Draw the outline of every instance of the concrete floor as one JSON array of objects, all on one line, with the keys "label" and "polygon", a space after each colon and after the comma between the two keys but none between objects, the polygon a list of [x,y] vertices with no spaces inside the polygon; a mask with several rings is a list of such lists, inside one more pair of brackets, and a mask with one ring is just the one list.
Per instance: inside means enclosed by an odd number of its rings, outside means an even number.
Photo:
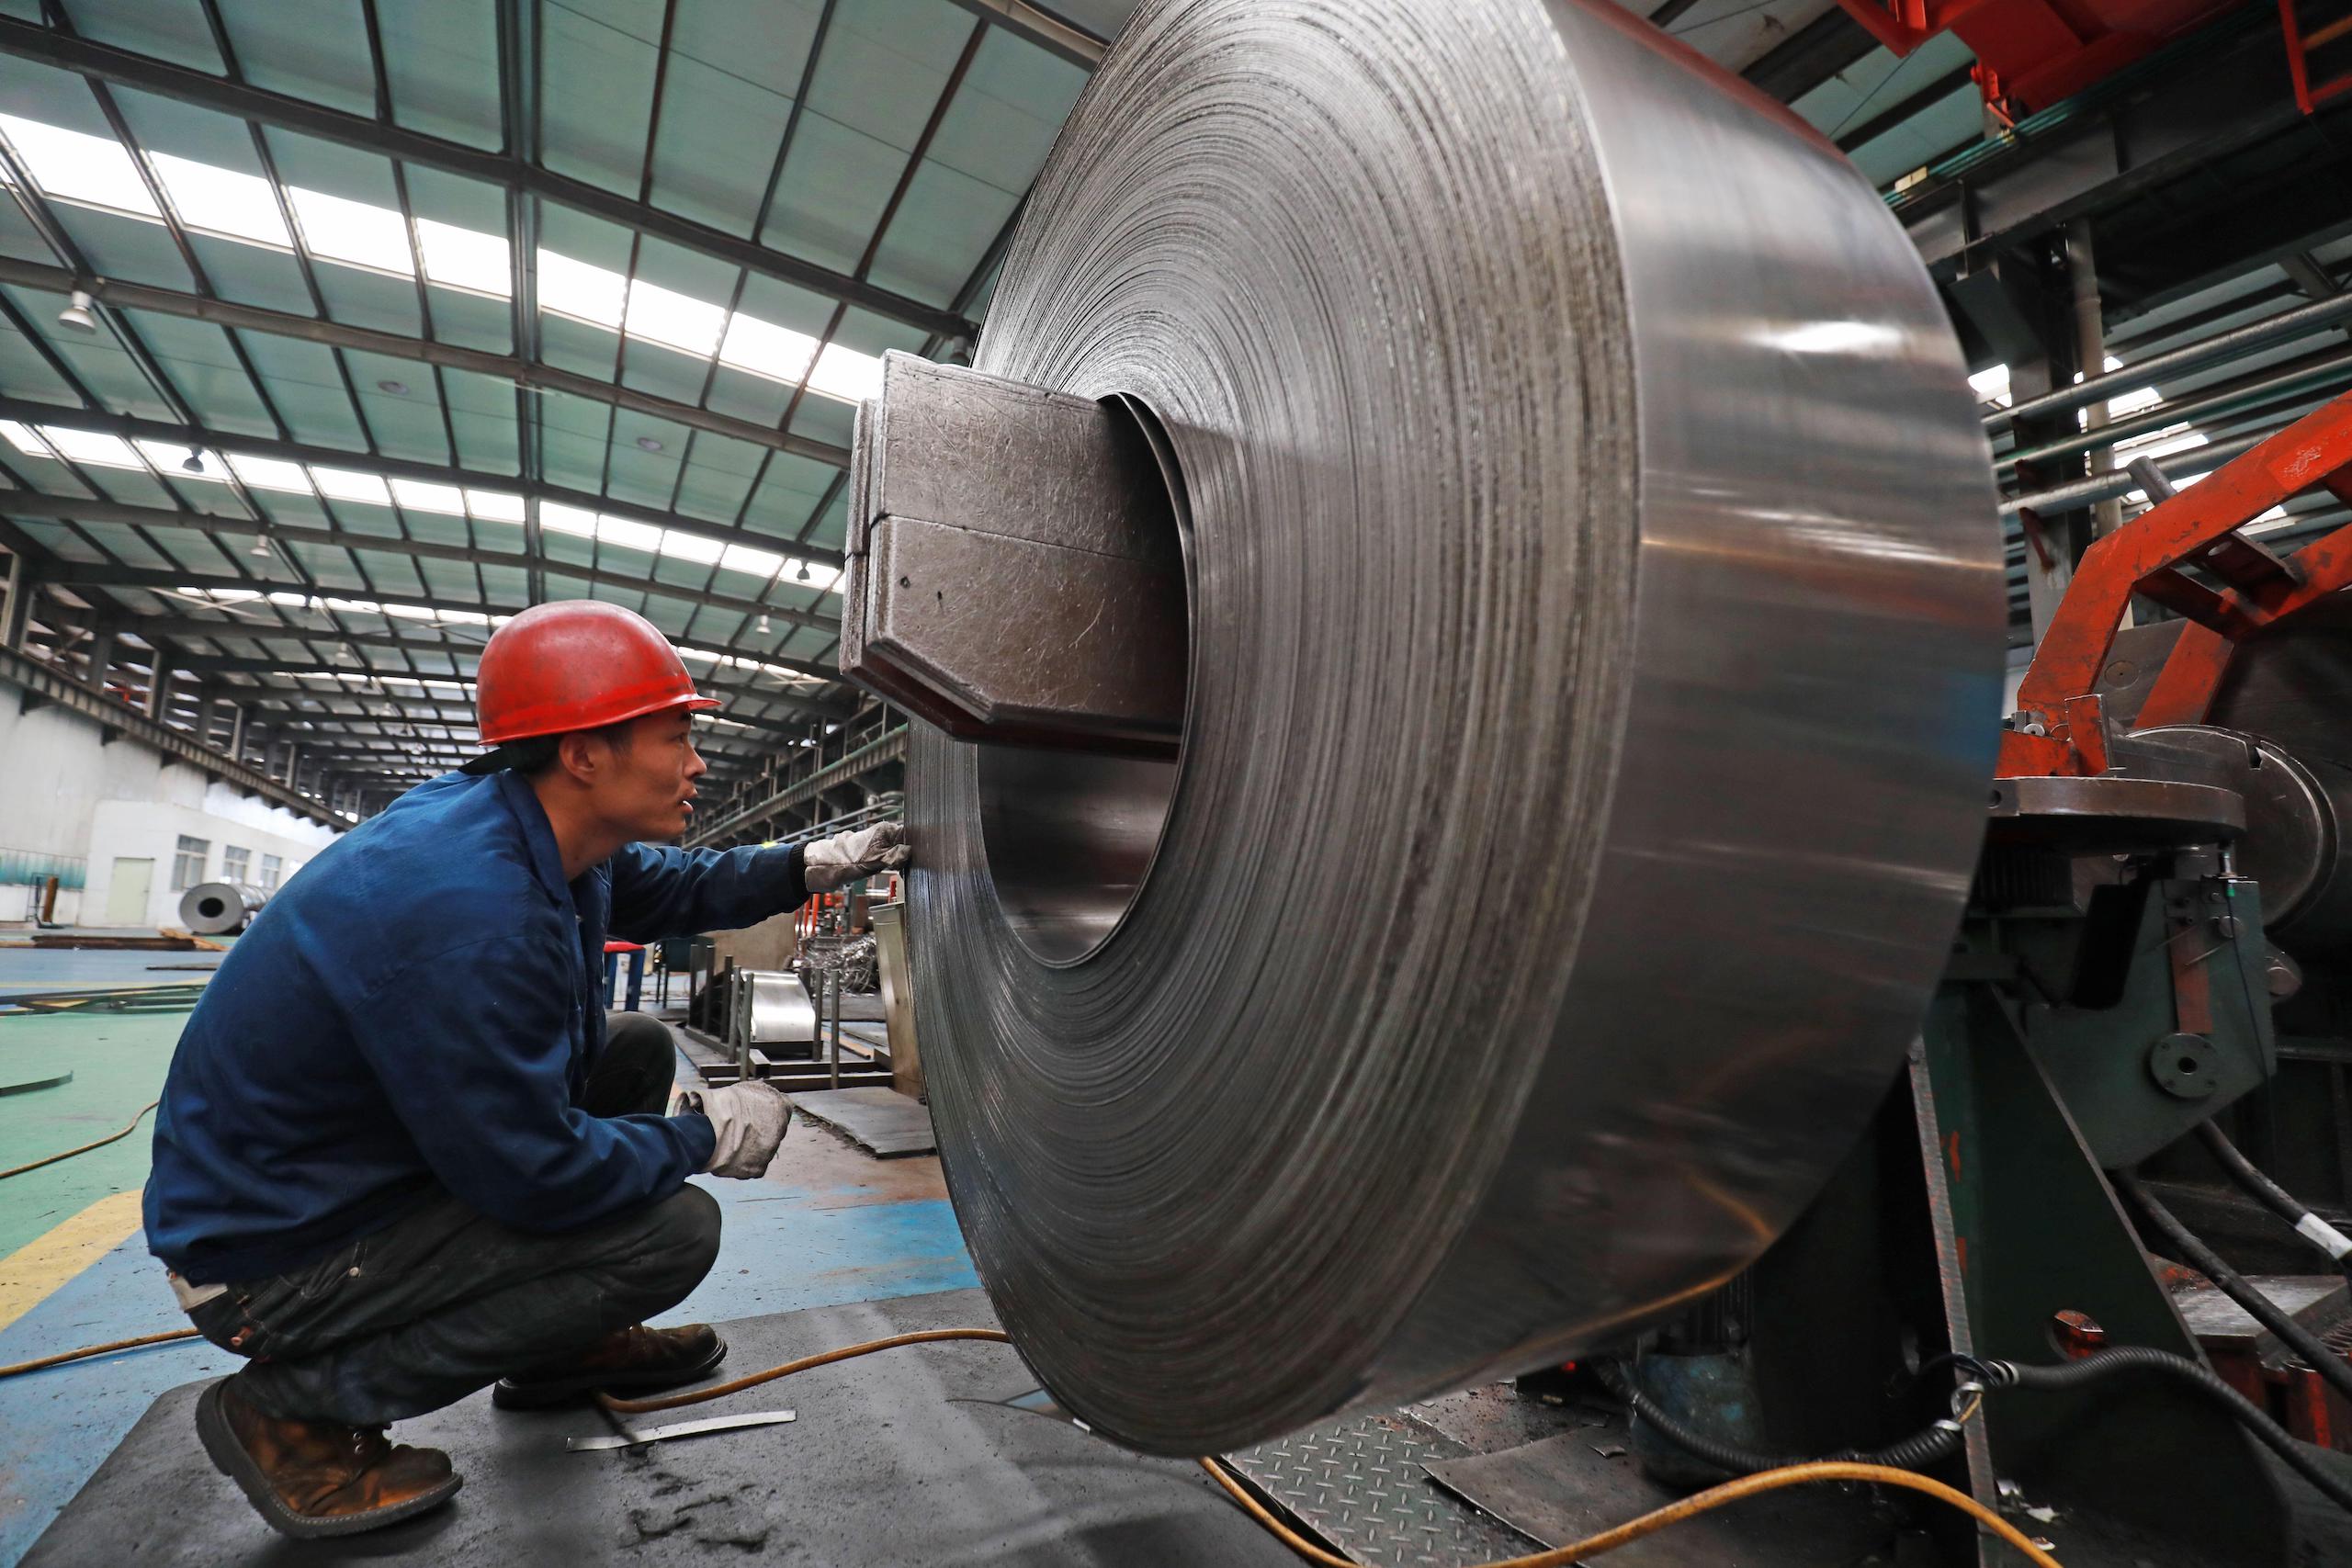
[{"label": "concrete floor", "polygon": [[[725,1243],[712,1275],[666,1322],[737,1319],[976,1287],[935,1156],[876,1161],[822,1129],[797,1123],[766,1179],[752,1181],[702,1180],[726,1212]],[[185,1325],[139,1228],[138,1195],[149,1168],[148,1122],[107,1148],[0,1183],[0,1364]],[[165,1390],[232,1370],[232,1359],[196,1340],[0,1380],[0,1568],[12,1568]],[[0,1017],[0,1083],[74,1070],[71,1085],[0,1099],[0,1169],[117,1131],[157,1093],[185,1014]],[[203,954],[63,953],[0,948],[0,990],[196,980],[195,973],[144,974],[144,964],[201,961]]]}]

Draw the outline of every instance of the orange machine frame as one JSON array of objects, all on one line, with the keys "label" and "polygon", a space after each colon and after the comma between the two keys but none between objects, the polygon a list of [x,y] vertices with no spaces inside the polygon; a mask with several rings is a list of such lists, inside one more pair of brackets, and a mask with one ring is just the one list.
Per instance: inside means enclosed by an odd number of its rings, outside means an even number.
[{"label": "orange machine frame", "polygon": [[[2002,734],[1997,776],[2097,775],[2108,771],[2107,719],[2097,686],[2123,615],[2135,592],[2178,613],[2188,621],[2137,717],[2138,727],[2202,722],[2238,642],[2352,583],[2352,525],[2342,525],[2284,558],[2238,531],[2267,509],[2320,487],[2352,504],[2352,393],[2347,393],[2270,437],[2193,486],[2162,502],[2086,549],[2018,692],[2018,725]],[[2193,564],[2223,584],[2218,591],[2182,571]]]}]

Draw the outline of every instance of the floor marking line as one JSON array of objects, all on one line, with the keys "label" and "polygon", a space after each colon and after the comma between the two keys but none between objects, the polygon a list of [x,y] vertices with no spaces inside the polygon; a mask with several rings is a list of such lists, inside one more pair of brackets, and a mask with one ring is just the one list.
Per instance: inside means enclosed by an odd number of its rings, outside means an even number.
[{"label": "floor marking line", "polygon": [[0,1330],[4,1330],[141,1227],[141,1190],[135,1189],[100,1199],[0,1260]]}]

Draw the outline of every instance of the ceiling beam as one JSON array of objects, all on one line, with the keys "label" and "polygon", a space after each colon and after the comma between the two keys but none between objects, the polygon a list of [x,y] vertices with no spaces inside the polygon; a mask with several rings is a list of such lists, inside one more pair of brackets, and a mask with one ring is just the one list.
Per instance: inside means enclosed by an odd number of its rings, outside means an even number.
[{"label": "ceiling beam", "polygon": [[[145,637],[149,631],[173,637],[303,639],[338,642],[355,647],[385,649],[406,653],[479,657],[481,641],[401,636],[385,633],[359,633],[239,619],[212,620],[198,617],[138,615],[119,621],[117,630]],[[758,654],[764,661],[832,684],[842,680],[837,669],[812,660]],[[722,690],[750,690],[719,682],[707,676],[697,676],[697,682]],[[754,650],[738,650],[741,657],[755,657]]]},{"label": "ceiling beam", "polygon": [[0,283],[58,295],[82,291],[111,308],[138,310],[466,371],[527,388],[559,392],[842,468],[848,464],[847,448],[530,360],[179,291],[72,272],[68,269],[0,255]]},{"label": "ceiling beam", "polygon": [[[123,568],[60,561],[56,573],[44,572],[45,581],[100,586],[146,587],[167,592],[177,587],[296,592],[313,597],[382,599],[383,590],[322,588],[307,582],[251,580],[141,568]],[[549,571],[618,590],[639,592],[749,616],[767,615],[822,632],[838,634],[838,619],[623,573],[549,559],[541,563]],[[518,568],[532,564],[524,555],[275,524],[267,530],[273,539],[375,550],[406,557]],[[131,509],[155,512],[153,525],[188,527],[201,532],[250,536],[258,531],[254,522],[156,509]],[[0,491],[0,515],[45,518],[53,501],[19,506],[19,492]],[[422,592],[390,597],[426,600],[442,606],[517,614],[522,606],[503,606]]]},{"label": "ceiling beam", "polygon": [[[279,708],[254,705],[247,708],[249,722],[265,727],[270,734],[281,739],[303,733],[345,734],[341,727],[355,726],[381,730],[383,734],[356,733],[351,738],[363,740],[399,740],[469,760],[484,752],[474,738],[472,726],[430,716],[379,714],[364,710]],[[777,753],[752,748],[707,745],[707,734],[696,736],[697,751],[729,767],[750,763]],[[419,727],[450,728],[449,735],[416,735],[402,732]],[[325,726],[324,729],[302,731],[290,728],[296,725]]]},{"label": "ceiling beam", "polygon": [[1792,104],[1878,49],[1876,39],[1840,5],[1835,5],[1783,40],[1741,72],[1743,78],[1770,97]]},{"label": "ceiling beam", "polygon": [[[278,660],[215,655],[182,655],[175,659],[174,667],[187,674],[236,673],[350,677],[369,676],[379,680],[414,682],[458,681],[466,677],[360,666],[337,665],[323,660]],[[830,708],[782,693],[737,691],[729,693],[743,701],[776,702],[815,718],[837,720],[848,711],[845,707]],[[811,732],[809,720],[792,720],[728,711],[724,716],[737,722],[797,736]],[[430,705],[460,712],[470,720],[477,705],[463,699],[386,694],[385,700]],[[322,697],[334,694],[288,686],[283,690]]]},{"label": "ceiling beam", "polygon": [[1020,38],[1065,61],[1090,70],[1098,65],[1108,46],[1107,40],[1025,0],[952,0],[959,8],[994,23],[1003,30]]},{"label": "ceiling beam", "polygon": [[[327,467],[366,470],[394,478],[488,489],[633,521],[724,545],[740,545],[838,569],[844,563],[841,553],[728,525],[701,520],[539,481],[527,482],[511,475],[298,443],[10,397],[0,397],[0,418],[38,425],[51,424],[181,446],[214,448],[225,452]],[[762,604],[753,613],[777,614],[773,606]],[[507,564],[526,565],[520,558]]]},{"label": "ceiling beam", "polygon": [[0,17],[0,52],[51,64],[95,80],[128,86],[256,123],[293,130],[414,165],[434,168],[580,210],[628,229],[932,333],[969,339],[977,335],[977,322],[868,282],[537,165],[506,152],[488,151],[269,90],[231,82],[188,66],[70,36],[24,21]]}]

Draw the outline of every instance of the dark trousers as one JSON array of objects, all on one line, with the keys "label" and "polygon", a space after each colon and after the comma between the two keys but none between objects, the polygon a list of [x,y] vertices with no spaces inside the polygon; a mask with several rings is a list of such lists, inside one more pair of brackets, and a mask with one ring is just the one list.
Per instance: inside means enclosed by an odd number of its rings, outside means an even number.
[{"label": "dark trousers", "polygon": [[[508,1374],[574,1354],[682,1301],[708,1272],[718,1253],[721,1223],[718,1204],[691,1185],[670,1197],[574,1232],[538,1235],[507,1228],[446,1196],[293,1273],[238,1283],[191,1312],[191,1322],[209,1341],[252,1359],[238,1384],[254,1405],[277,1417],[376,1427],[447,1405]],[[609,1021],[607,1044],[581,1095],[581,1108],[598,1117],[662,1111],[674,1074],[673,1048],[667,1026],[643,1014],[616,1014]]]}]

